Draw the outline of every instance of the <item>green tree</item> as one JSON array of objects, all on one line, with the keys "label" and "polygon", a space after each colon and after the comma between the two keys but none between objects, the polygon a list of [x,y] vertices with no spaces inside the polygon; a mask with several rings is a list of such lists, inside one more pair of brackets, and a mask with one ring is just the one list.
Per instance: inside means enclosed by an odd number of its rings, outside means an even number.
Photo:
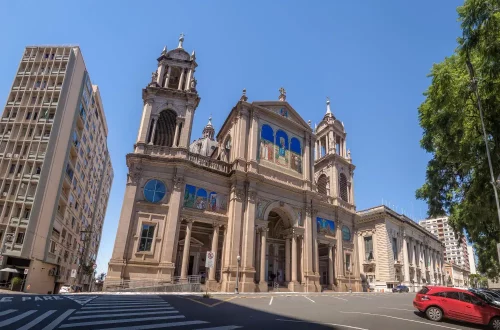
[{"label": "green tree", "polygon": [[425,200],[428,204],[428,216],[434,216],[449,214],[450,223],[458,234],[465,232],[473,242],[479,259],[478,270],[490,277],[498,277],[500,270],[496,248],[500,232],[494,195],[490,175],[477,102],[471,87],[466,61],[469,58],[475,69],[484,115],[484,119],[495,175],[500,174],[500,0],[466,0],[464,5],[457,9],[463,33],[462,37],[458,39],[458,46],[454,54],[432,67],[430,75],[432,83],[424,94],[426,98],[419,108],[419,120],[424,132],[420,145],[433,156],[428,164],[425,184],[416,193],[417,198]]}]

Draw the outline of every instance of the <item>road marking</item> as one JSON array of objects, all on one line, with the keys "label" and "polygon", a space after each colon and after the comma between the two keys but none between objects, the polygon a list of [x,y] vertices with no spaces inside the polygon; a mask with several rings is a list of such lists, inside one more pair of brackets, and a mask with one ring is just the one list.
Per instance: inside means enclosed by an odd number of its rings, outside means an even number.
[{"label": "road marking", "polygon": [[306,296],[303,297],[309,300],[314,303],[315,303],[315,301]]},{"label": "road marking", "polygon": [[99,313],[119,312],[136,311],[153,311],[168,310],[175,309],[172,307],[159,307],[157,308],[144,308],[124,309],[115,309],[99,310],[95,310],[79,311],[74,314],[80,314]]},{"label": "road marking", "polygon": [[273,301],[273,297],[274,299],[273,295],[270,300],[269,305],[271,305]]},{"label": "road marking", "polygon": [[[130,306],[139,305],[150,304],[154,304],[154,302],[134,302],[118,303],[114,303],[108,302],[110,303],[94,303],[86,305],[87,306],[108,306],[111,304],[115,305],[116,306]],[[169,304],[165,302],[161,304]]]},{"label": "road marking", "polygon": [[207,304],[198,300],[190,298],[184,298],[186,299],[203,305],[207,307],[214,307],[221,304],[239,297],[235,296],[234,296],[218,302],[211,305],[209,304]]},{"label": "road marking", "polygon": [[[368,330],[368,329],[357,327],[346,325],[330,323],[320,323],[318,324],[330,325],[339,327],[343,327],[348,328],[362,330]],[[280,319],[275,319],[278,321],[290,322],[301,323],[311,323],[313,322],[305,321],[296,320]]]},{"label": "road marking", "polygon": [[123,323],[132,323],[144,321],[165,320],[172,319],[186,318],[182,315],[176,315],[174,316],[153,317],[141,318],[126,319],[106,320],[89,322],[85,322],[69,323],[61,325],[59,328],[67,328],[87,326],[102,325],[106,324]]},{"label": "road marking", "polygon": [[18,310],[10,309],[12,310],[8,310],[1,312],[0,311],[0,316],[6,315],[16,311]]},{"label": "road marking", "polygon": [[444,328],[455,330],[459,330],[461,329],[445,326],[433,323],[425,322],[421,321],[413,320],[402,318],[386,315],[369,313],[359,312],[351,312],[339,311],[340,313],[357,314],[370,315],[396,319],[406,321],[423,324],[439,327]]},{"label": "road marking", "polygon": [[167,303],[163,303],[161,304],[150,304],[130,305],[121,305],[113,306],[109,305],[103,306],[87,306],[80,308],[83,309],[95,309],[118,308],[116,307],[123,308],[129,308],[148,307],[155,307],[164,306],[166,307],[171,306]]},{"label": "road marking", "polygon": [[346,299],[333,296],[331,296],[332,298],[339,299],[345,301],[349,301]]},{"label": "road marking", "polygon": [[399,310],[404,311],[408,311],[413,312],[417,310],[413,309],[415,310],[406,309],[394,308],[384,307],[380,307],[378,308],[386,309]]},{"label": "road marking", "polygon": [[241,326],[229,325],[231,326],[222,326],[216,327],[204,328],[196,329],[199,330],[229,330],[241,328],[243,327]]},{"label": "road marking", "polygon": [[0,328],[1,328],[8,325],[18,321],[38,311],[36,310],[31,310],[19,315],[5,320],[6,321],[0,322]]},{"label": "road marking", "polygon": [[49,316],[55,312],[57,311],[55,310],[50,310],[35,319],[27,324],[26,324],[17,330],[27,330],[36,325]]},{"label": "road marking", "polygon": [[53,329],[66,319],[71,313],[75,311],[75,309],[68,309],[65,313],[61,314],[58,318],[53,321],[42,330],[51,330]]},{"label": "road marking", "polygon": [[[119,313],[117,314],[111,314],[91,315],[77,316],[71,317],[67,320],[89,319],[100,318],[113,317],[117,317],[124,316],[124,314],[123,313]],[[126,316],[150,315],[161,314],[171,314],[180,313],[177,311],[155,311],[151,312],[145,312],[131,313],[127,313]]]},{"label": "road marking", "polygon": [[363,297],[359,295],[355,295],[355,296],[363,299],[372,300],[372,298]]},{"label": "road marking", "polygon": [[192,325],[205,324],[209,322],[196,320],[194,321],[176,322],[157,324],[152,324],[136,326],[117,327],[113,328],[104,328],[100,330],[138,330],[155,329],[171,327],[183,326]]},{"label": "road marking", "polygon": [[92,302],[92,303],[107,302],[142,302],[159,301],[163,301],[163,299],[159,298],[149,298],[145,299],[97,299]]}]

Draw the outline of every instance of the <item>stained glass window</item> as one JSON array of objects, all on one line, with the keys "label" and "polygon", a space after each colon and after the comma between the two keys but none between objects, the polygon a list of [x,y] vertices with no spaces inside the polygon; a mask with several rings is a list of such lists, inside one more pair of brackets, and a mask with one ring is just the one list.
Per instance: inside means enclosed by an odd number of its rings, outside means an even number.
[{"label": "stained glass window", "polygon": [[351,239],[351,233],[350,229],[346,226],[343,226],[342,229],[342,239],[345,241],[350,241]]}]

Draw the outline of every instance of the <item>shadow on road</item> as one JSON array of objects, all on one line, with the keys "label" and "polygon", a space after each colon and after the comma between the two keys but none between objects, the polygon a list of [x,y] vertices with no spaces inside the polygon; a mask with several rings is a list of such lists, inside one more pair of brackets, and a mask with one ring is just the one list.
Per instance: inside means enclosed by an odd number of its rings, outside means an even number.
[{"label": "shadow on road", "polygon": [[[469,323],[458,321],[446,319],[440,323],[444,323],[459,326],[465,326],[472,329],[484,329],[484,326],[471,323]],[[432,321],[431,321],[426,317],[425,313],[419,312],[420,311],[415,311],[414,314],[418,316],[428,322],[434,322]]]},{"label": "shadow on road", "polygon": [[[261,309],[245,306],[235,303],[241,298],[204,298],[197,296],[177,297],[169,296],[164,299],[172,301],[172,305],[179,309],[188,319],[194,318],[204,320],[221,326],[226,325],[240,326],[244,328],[257,329],[310,329],[314,330],[327,329],[345,329],[345,327],[340,327],[333,324],[320,323],[300,318],[289,316],[291,311],[287,315],[276,312],[271,312],[271,306],[267,307],[267,301],[259,305]],[[245,300],[255,300],[249,298]],[[266,311],[260,310],[267,309]]]}]

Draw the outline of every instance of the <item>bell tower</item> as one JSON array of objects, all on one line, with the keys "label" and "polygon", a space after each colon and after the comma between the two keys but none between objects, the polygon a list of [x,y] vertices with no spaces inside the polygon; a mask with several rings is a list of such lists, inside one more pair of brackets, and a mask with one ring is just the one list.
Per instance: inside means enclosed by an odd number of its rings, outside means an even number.
[{"label": "bell tower", "polygon": [[149,146],[156,146],[172,148],[189,148],[194,113],[200,101],[196,88],[197,82],[194,74],[197,66],[194,49],[190,55],[183,47],[184,35],[181,33],[177,47],[169,51],[164,47],[158,59],[157,69],[152,74],[150,83],[142,90],[142,96],[144,103],[142,118],[135,147],[135,153],[145,153]]},{"label": "bell tower", "polygon": [[336,118],[333,114],[330,107],[330,101],[327,97],[326,108],[326,112],[322,120],[315,129],[316,137],[316,144],[314,149],[315,157],[315,164],[314,169],[316,186],[319,193],[332,198],[340,204],[345,203],[354,205],[353,181],[354,169],[355,167],[352,162],[350,151],[346,149],[346,134],[343,123]]}]

